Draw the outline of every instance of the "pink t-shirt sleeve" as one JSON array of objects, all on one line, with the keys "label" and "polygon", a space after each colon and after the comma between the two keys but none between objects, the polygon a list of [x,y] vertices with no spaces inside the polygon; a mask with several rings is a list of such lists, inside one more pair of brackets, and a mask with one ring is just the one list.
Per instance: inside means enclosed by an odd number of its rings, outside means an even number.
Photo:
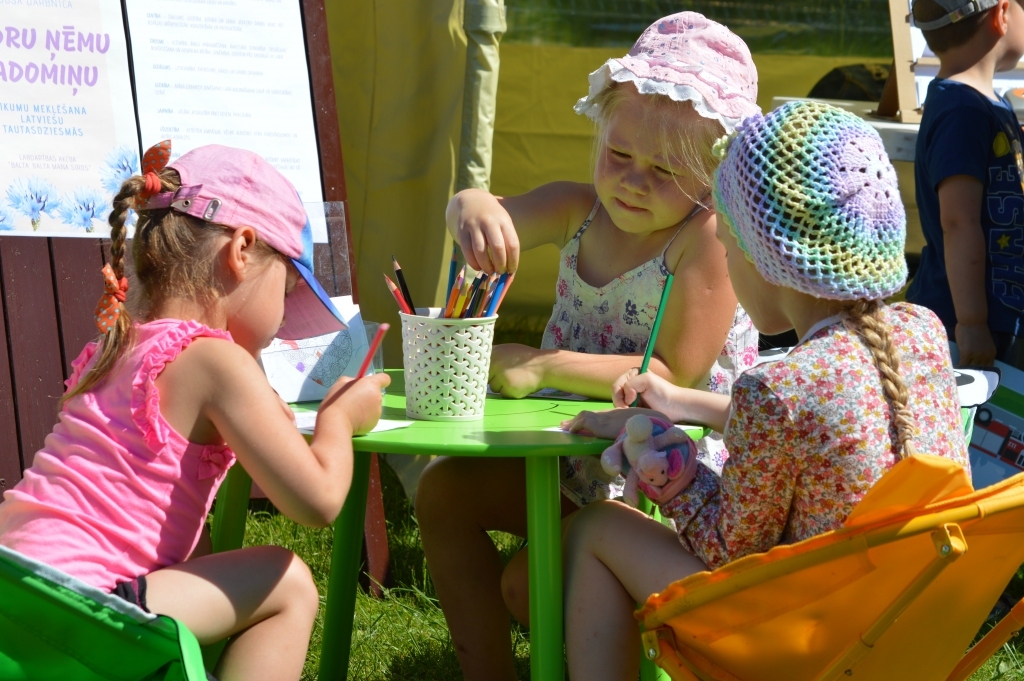
[{"label": "pink t-shirt sleeve", "polygon": [[98,344],[95,340],[86,344],[76,359],[72,361],[72,372],[68,379],[65,381],[66,391],[69,391],[75,388],[96,354],[98,348]]}]

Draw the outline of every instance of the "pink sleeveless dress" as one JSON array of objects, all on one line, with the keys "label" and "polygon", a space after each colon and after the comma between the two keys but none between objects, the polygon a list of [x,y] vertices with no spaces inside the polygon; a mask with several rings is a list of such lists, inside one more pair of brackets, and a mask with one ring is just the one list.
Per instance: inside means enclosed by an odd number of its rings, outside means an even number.
[{"label": "pink sleeveless dress", "polygon": [[[618,354],[641,353],[645,351],[669,271],[665,264],[664,256],[676,235],[657,257],[621,275],[603,287],[594,287],[582,280],[576,271],[580,239],[595,217],[601,205],[599,200],[574,237],[562,248],[555,302],[541,345],[542,349],[555,349],[594,354]],[[737,304],[732,325],[720,355],[700,384],[703,389],[722,394],[729,394],[733,383],[740,373],[756,363],[758,355],[758,333],[742,307]],[[595,500],[621,496],[624,479],[620,476],[610,480],[604,472],[598,457],[562,457],[561,462],[562,492],[580,506]],[[727,457],[721,435],[715,434],[698,441],[699,459],[714,470],[720,471]]]},{"label": "pink sleeveless dress", "polygon": [[[211,329],[195,321],[164,319],[138,325],[136,346],[96,389],[67,401],[58,417],[58,422],[19,483],[5,494],[0,507],[0,544],[59,569],[95,587],[109,591],[119,584],[184,561],[194,549],[218,487],[235,458],[229,447],[193,444],[171,427],[160,413],[159,394],[153,381],[197,336],[232,340],[227,332]],[[73,364],[73,376],[66,382],[70,390],[94,363],[97,345],[90,342]]]}]

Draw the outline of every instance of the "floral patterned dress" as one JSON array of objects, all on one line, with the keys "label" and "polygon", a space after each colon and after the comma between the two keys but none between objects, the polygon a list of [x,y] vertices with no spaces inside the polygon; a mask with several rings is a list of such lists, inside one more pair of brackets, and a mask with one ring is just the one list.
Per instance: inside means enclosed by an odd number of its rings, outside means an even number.
[{"label": "floral patterned dress", "polygon": [[[674,235],[659,256],[621,275],[601,288],[591,286],[578,277],[576,265],[580,239],[597,214],[601,205],[598,200],[588,217],[574,236],[562,249],[554,309],[546,328],[541,347],[593,354],[618,354],[641,353],[645,352],[669,271],[665,265],[664,254],[679,232]],[[720,356],[710,369],[702,384],[708,390],[728,395],[736,376],[758,360],[758,335],[745,311],[737,305],[732,325]],[[563,457],[561,461],[562,492],[580,506],[595,500],[621,496],[624,479],[620,476],[611,479],[605,474],[597,457]],[[715,434],[698,442],[701,458],[711,469],[720,471],[727,455],[720,435]]]},{"label": "floral patterned dress", "polygon": [[[788,355],[746,371],[735,383],[725,439],[730,455],[720,475],[701,465],[692,484],[678,496],[661,507],[664,515],[674,518],[683,546],[713,569],[738,558],[838,528],[874,483],[897,462],[896,432],[882,388],[880,375],[863,341],[836,316],[817,324]],[[901,303],[888,306],[883,314],[901,359],[899,371],[910,392],[909,407],[916,421],[915,447],[921,452],[947,457],[968,468],[969,464],[959,410],[959,400],[944,328],[934,313],[922,307]]]}]

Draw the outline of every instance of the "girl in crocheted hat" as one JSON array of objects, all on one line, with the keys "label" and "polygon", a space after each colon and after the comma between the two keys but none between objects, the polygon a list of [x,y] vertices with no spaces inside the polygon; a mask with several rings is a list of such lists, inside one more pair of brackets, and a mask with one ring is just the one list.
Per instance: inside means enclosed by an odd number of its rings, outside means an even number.
[{"label": "girl in crocheted hat", "polygon": [[[757,335],[734,295],[728,280],[723,249],[715,237],[716,215],[710,208],[711,144],[756,110],[756,72],[746,45],[726,28],[696,13],[683,11],[650,25],[626,57],[610,60],[590,76],[590,91],[575,107],[598,123],[593,183],[555,182],[516,197],[497,197],[481,190],[466,190],[454,196],[447,210],[448,227],[473,267],[488,272],[516,271],[521,251],[552,243],[562,249],[555,305],[540,350],[517,344],[495,346],[491,362],[491,387],[510,397],[521,397],[546,387],[607,399],[616,378],[641,361],[669,272],[675,275],[650,370],[677,385],[727,394],[734,376],[756,358]],[[527,621],[526,554],[520,552],[503,575],[500,557],[484,530],[500,530],[526,536],[524,463],[520,460],[440,459],[425,470],[418,488],[417,511],[427,559],[465,673],[468,679],[514,679],[507,606],[520,621]],[[563,512],[567,514],[590,501],[621,495],[622,477],[610,481],[595,458],[562,460]],[[701,448],[719,467],[724,455],[719,439],[713,439]],[[466,489],[479,490],[471,504],[464,503]]]},{"label": "girl in crocheted hat", "polygon": [[[291,410],[274,393],[256,359],[273,337],[297,338],[311,331],[338,328],[335,314],[312,275],[312,242],[307,216],[294,187],[262,158],[252,152],[213,145],[197,148],[169,164],[170,144],[166,142],[146,152],[143,176],[129,177],[115,197],[111,217],[111,261],[104,269],[106,291],[95,314],[100,339],[87,345],[75,362],[57,424],[21,480],[0,503],[0,544],[70,574],[94,589],[98,600],[121,598],[139,607],[181,620],[203,645],[231,638],[215,672],[218,679],[299,679],[320,598],[308,568],[297,556],[278,546],[261,546],[211,555],[204,522],[227,470],[237,459],[280,511],[298,523],[323,527],[332,522],[345,501],[352,474],[352,434],[369,431],[379,418],[386,375],[336,383],[323,401],[311,445],[297,431]],[[126,219],[134,208],[139,218],[131,245],[136,281],[141,289],[139,317],[125,309]]]},{"label": "girl in crocheted hat", "polygon": [[[785,356],[746,370],[733,385],[731,397],[674,386],[656,375],[628,372],[616,382],[615,405],[626,406],[638,395],[669,420],[703,424],[724,434],[729,457],[719,475],[702,464],[690,486],[672,498],[657,499],[663,514],[674,519],[676,531],[617,501],[592,504],[575,516],[567,532],[565,565],[567,646],[571,676],[581,679],[635,679],[641,647],[634,607],[678,579],[784,543],[795,542],[839,527],[872,485],[899,460],[918,450],[947,457],[969,466],[944,326],[930,310],[905,303],[886,305],[883,299],[899,291],[905,282],[905,218],[893,170],[877,133],[857,116],[821,103],[795,102],[741,123],[734,139],[723,139],[716,147],[724,157],[715,174],[714,199],[719,216],[718,235],[725,248],[734,290],[760,332],[773,335],[793,328],[802,340]],[[614,438],[621,422],[637,410],[621,409],[601,414],[583,414],[566,425],[571,429]]]}]

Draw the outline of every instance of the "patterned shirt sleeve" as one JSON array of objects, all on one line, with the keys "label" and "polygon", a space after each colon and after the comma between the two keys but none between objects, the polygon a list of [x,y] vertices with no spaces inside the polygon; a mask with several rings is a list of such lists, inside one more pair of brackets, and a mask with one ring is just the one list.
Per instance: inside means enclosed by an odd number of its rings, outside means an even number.
[{"label": "patterned shirt sleeve", "polygon": [[674,518],[683,547],[714,569],[742,556],[767,550],[779,543],[785,529],[796,486],[798,453],[802,438],[784,401],[756,377],[748,373],[739,379],[733,389],[732,412],[727,428],[726,440],[729,456],[720,478],[702,464],[692,484],[678,496],[662,507],[662,514]]}]

